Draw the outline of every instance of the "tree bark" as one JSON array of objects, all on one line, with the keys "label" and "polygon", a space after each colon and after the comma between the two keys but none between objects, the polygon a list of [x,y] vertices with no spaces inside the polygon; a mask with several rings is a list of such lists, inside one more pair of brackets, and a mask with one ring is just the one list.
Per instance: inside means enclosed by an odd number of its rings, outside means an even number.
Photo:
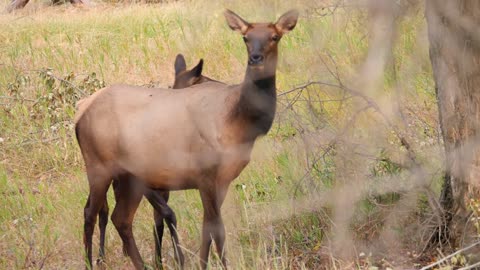
[{"label": "tree bark", "polygon": [[480,71],[480,7],[480,1],[472,0],[427,0],[425,9],[427,21],[430,46],[430,57],[432,65],[439,110],[440,123],[445,146],[446,160],[446,170],[443,188],[440,200],[444,210],[443,214],[442,235],[442,242],[449,241],[453,248],[466,244],[462,241],[470,239],[468,220],[471,213],[471,199],[478,200],[480,192]]}]

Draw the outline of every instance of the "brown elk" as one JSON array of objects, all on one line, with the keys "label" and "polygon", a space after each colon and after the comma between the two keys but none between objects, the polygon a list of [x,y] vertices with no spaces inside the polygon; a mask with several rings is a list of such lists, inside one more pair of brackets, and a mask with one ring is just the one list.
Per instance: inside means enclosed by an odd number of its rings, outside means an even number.
[{"label": "brown elk", "polygon": [[212,79],[206,76],[202,75],[203,65],[203,59],[200,59],[199,63],[195,67],[190,70],[186,70],[186,64],[183,55],[178,54],[176,58],[174,66],[175,72],[175,78],[174,83],[172,87],[174,89],[180,89],[207,82],[215,82],[222,83]]},{"label": "brown elk", "polygon": [[[161,203],[162,212],[158,211],[154,208],[154,219],[155,225],[154,229],[155,249],[155,262],[159,267],[161,264],[161,251],[164,226],[164,219],[171,234],[173,245],[175,249],[174,253],[179,266],[182,267],[184,263],[184,257],[182,251],[178,249],[179,243],[178,236],[176,230],[176,218],[175,214],[167,204],[169,197],[169,191],[156,191],[163,200],[165,204]],[[185,88],[197,84],[209,81],[216,81],[208,77],[202,75],[203,65],[203,59],[200,59],[199,63],[193,68],[191,70],[187,70],[184,56],[181,54],[177,54],[174,65],[175,73],[175,79],[172,89],[178,89]],[[99,264],[103,262],[105,254],[105,233],[108,222],[108,216],[109,210],[107,200],[99,213],[99,222],[100,238],[99,257],[96,262]],[[121,198],[125,196],[123,193],[128,192],[128,188],[131,184],[127,181],[120,181],[114,178],[113,183],[115,198]],[[77,103],[77,108],[81,110],[84,109],[81,104],[86,100],[82,100]]]},{"label": "brown elk", "polygon": [[88,266],[91,266],[92,236],[97,215],[104,204],[107,190],[113,178],[130,183],[129,191],[118,200],[111,218],[121,237],[128,255],[137,269],[143,269],[143,262],[136,246],[132,231],[133,217],[143,193],[159,212],[164,201],[153,189],[168,190],[199,189],[204,211],[200,256],[202,269],[206,269],[212,239],[214,240],[223,265],[227,267],[224,252],[225,231],[220,210],[230,184],[248,164],[255,140],[269,131],[274,118],[276,107],[276,70],[278,54],[278,42],[284,34],[294,29],[299,13],[294,10],[287,12],[274,23],[249,23],[228,9],[224,15],[231,29],[242,34],[248,53],[248,66],[242,84],[229,86],[216,82],[207,82],[179,90],[162,90],[122,85],[111,86],[98,91],[85,110],[77,116],[76,129],[77,136],[85,163],[90,189],[90,193],[85,207],[84,240]]}]

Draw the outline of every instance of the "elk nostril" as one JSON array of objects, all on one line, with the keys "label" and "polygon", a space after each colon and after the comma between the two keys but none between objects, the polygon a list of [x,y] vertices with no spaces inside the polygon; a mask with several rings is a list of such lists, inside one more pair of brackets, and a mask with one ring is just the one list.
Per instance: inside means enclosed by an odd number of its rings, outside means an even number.
[{"label": "elk nostril", "polygon": [[252,56],[253,60],[257,60],[258,61],[263,60],[263,56],[261,55],[254,55]]},{"label": "elk nostril", "polygon": [[259,62],[263,61],[264,57],[262,55],[258,54],[253,54],[252,56],[251,54],[250,60],[251,58],[251,62],[255,63],[259,63]]}]

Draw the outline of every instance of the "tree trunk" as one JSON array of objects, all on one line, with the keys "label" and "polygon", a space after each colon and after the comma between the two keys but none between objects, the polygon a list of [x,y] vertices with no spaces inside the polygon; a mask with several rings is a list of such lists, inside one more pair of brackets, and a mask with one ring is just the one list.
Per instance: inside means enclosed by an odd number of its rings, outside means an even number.
[{"label": "tree trunk", "polygon": [[445,146],[446,160],[446,170],[442,194],[440,199],[444,210],[443,217],[445,230],[441,230],[443,241],[447,240],[454,248],[465,244],[462,240],[468,240],[473,235],[468,232],[473,228],[468,224],[471,211],[471,200],[478,200],[480,188],[480,63],[480,1],[472,0],[427,0],[426,13],[430,46],[430,55],[435,83],[439,112],[440,123]]}]

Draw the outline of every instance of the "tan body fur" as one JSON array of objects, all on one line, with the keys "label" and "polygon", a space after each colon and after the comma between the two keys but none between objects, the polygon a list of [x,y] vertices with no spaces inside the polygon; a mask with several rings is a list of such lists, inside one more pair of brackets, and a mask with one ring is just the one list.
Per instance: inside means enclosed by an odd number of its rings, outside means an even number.
[{"label": "tan body fur", "polygon": [[[239,91],[220,83],[208,82],[181,91],[175,90],[146,88],[117,85],[99,90],[87,113],[82,116],[80,125],[96,130],[94,137],[86,135],[80,139],[90,142],[82,147],[86,163],[119,174],[126,172],[133,174],[144,181],[151,188],[171,190],[198,188],[206,183],[202,179],[214,177],[209,171],[222,171],[223,166],[233,166],[232,161],[243,168],[248,161],[252,143],[241,139],[242,122],[229,119],[229,111],[217,104],[234,104],[239,97]],[[121,112],[115,114],[115,107]],[[232,130],[236,130],[234,135]]]}]

